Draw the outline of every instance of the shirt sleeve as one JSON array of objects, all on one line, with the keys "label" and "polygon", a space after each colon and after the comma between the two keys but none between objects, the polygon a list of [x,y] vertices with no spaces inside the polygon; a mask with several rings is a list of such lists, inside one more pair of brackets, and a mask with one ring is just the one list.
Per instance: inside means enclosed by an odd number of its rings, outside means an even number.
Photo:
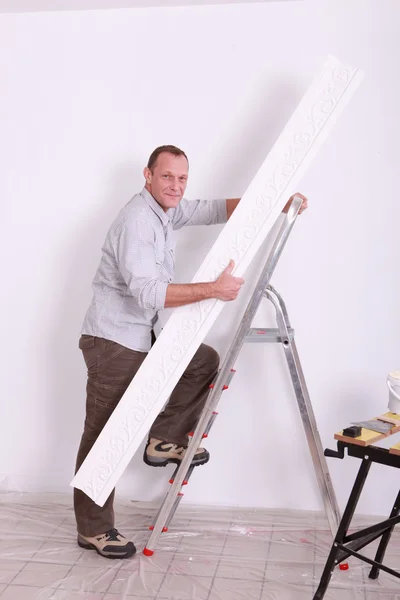
[{"label": "shirt sleeve", "polygon": [[174,229],[178,229],[187,225],[206,225],[227,223],[226,199],[212,200],[195,200],[191,201],[183,198],[177,207],[174,211],[171,221]]},{"label": "shirt sleeve", "polygon": [[162,310],[165,305],[166,293],[168,282],[159,280],[159,271],[156,260],[156,244],[155,231],[147,221],[134,221],[128,224],[125,222],[122,226],[116,246],[116,256],[118,267],[130,293],[135,299],[140,307],[145,309]]}]

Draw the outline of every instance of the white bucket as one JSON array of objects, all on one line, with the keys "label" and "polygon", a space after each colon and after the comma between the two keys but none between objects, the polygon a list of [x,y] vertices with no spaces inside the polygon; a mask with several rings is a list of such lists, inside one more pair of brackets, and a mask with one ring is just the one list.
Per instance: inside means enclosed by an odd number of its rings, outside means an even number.
[{"label": "white bucket", "polygon": [[400,371],[393,371],[388,374],[387,379],[387,385],[389,389],[389,402],[388,407],[391,413],[400,414]]}]

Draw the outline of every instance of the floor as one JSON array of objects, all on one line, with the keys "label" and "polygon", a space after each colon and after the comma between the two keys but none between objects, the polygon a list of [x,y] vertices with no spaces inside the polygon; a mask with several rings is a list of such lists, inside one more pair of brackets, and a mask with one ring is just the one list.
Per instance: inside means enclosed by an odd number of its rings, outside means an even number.
[{"label": "floor", "polygon": [[[168,533],[164,533],[153,557],[147,558],[141,552],[149,536],[148,527],[154,518],[156,507],[146,504],[127,502],[117,504],[118,528],[137,543],[138,553],[132,560],[110,561],[91,551],[82,551],[76,544],[75,523],[68,495],[9,494],[0,495],[1,510],[0,585],[0,600],[279,600],[312,600],[332,539],[324,517],[319,513],[295,511],[181,506],[172,523]],[[398,579],[382,573],[378,581],[368,580],[369,567],[353,559],[347,572],[336,570],[325,598],[329,600],[400,600],[400,583]],[[385,561],[391,568],[400,568],[400,534],[395,531]],[[358,518],[358,525],[372,524],[376,519]],[[373,549],[364,552],[372,557]]]}]

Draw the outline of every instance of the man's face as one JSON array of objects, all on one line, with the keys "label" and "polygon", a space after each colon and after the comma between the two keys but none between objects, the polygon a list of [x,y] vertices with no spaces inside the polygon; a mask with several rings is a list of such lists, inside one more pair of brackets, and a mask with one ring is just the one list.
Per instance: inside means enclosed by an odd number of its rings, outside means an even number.
[{"label": "man's face", "polygon": [[184,194],[186,188],[188,176],[188,163],[185,156],[176,156],[167,152],[162,152],[158,157],[152,173],[147,167],[143,170],[146,181],[146,187],[155,199],[165,211],[170,208],[174,208],[178,205]]}]

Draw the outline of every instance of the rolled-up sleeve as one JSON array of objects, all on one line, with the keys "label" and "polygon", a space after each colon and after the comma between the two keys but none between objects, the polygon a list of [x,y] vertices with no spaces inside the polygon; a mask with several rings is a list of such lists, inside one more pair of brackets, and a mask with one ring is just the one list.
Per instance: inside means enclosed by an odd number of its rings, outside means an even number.
[{"label": "rolled-up sleeve", "polygon": [[166,294],[168,282],[160,280],[156,257],[156,244],[155,231],[148,222],[136,220],[128,224],[126,221],[122,226],[118,236],[115,250],[119,271],[125,282],[130,293],[135,299],[140,307],[145,309],[162,310],[165,305]]},{"label": "rolled-up sleeve", "polygon": [[182,199],[178,206],[174,211],[172,218],[172,224],[174,229],[178,229],[184,226],[191,225],[202,225],[221,224],[227,222],[226,199],[210,200],[192,200]]}]

